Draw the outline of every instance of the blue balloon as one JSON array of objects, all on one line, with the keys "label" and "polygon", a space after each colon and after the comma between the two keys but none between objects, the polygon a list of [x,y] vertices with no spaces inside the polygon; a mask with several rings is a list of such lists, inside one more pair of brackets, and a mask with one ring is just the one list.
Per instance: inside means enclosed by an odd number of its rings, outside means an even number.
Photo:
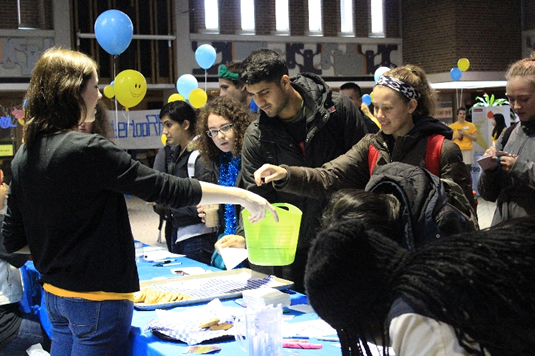
[{"label": "blue balloon", "polygon": [[102,48],[111,55],[118,55],[124,52],[131,42],[133,35],[133,25],[131,19],[124,13],[118,10],[107,10],[99,15],[95,22],[94,28],[97,41]]},{"label": "blue balloon", "polygon": [[211,45],[205,44],[198,47],[195,53],[195,57],[197,62],[200,67],[206,70],[210,68],[215,62],[216,58],[216,50]]},{"label": "blue balloon", "polygon": [[374,74],[374,79],[376,84],[377,83],[380,77],[386,72],[390,71],[390,69],[391,68],[382,66],[378,68],[377,68]]},{"label": "blue balloon", "polygon": [[462,70],[457,67],[450,69],[450,78],[451,76],[452,80],[457,81],[461,79],[462,75]]},{"label": "blue balloon", "polygon": [[362,100],[364,104],[369,105],[371,104],[372,100],[370,95],[369,94],[365,94],[362,96]]},{"label": "blue balloon", "polygon": [[190,74],[185,74],[181,76],[180,76],[176,84],[177,91],[185,98],[188,98],[191,91],[198,88],[198,82],[196,78],[192,75]]}]

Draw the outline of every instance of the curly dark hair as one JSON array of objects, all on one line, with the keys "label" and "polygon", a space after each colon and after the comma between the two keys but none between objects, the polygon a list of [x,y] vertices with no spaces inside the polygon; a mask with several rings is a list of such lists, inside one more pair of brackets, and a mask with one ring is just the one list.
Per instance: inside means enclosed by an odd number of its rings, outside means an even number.
[{"label": "curly dark hair", "polygon": [[263,81],[278,83],[283,76],[289,74],[285,59],[280,54],[273,50],[264,48],[262,48],[254,51],[243,61],[240,76],[240,81],[246,84],[251,85],[257,84]]},{"label": "curly dark hair", "polygon": [[241,155],[244,134],[247,128],[253,119],[253,115],[240,103],[229,97],[219,97],[209,102],[200,109],[197,121],[196,130],[198,135],[200,136],[198,146],[199,151],[202,158],[212,161],[217,161],[221,152],[217,147],[213,141],[207,134],[208,128],[207,119],[210,114],[214,114],[219,115],[227,119],[233,124],[232,128],[235,134],[235,152],[239,155]]},{"label": "curly dark hair", "polygon": [[[361,219],[345,219],[322,230],[312,245],[307,264],[305,282],[310,302],[316,312],[337,330],[342,342],[342,355],[371,355],[366,348],[366,341],[373,341],[371,324],[378,328],[383,346],[390,345],[387,317],[393,301],[400,297],[410,301],[417,307],[418,313],[450,325],[455,331],[459,344],[472,355],[484,355],[486,350],[499,355],[530,355],[535,345],[532,334],[535,329],[535,225],[535,217],[512,219],[489,229],[456,235],[430,243],[414,251],[407,251],[386,236],[373,230],[375,226],[368,224]],[[361,339],[363,347],[358,344]]]}]

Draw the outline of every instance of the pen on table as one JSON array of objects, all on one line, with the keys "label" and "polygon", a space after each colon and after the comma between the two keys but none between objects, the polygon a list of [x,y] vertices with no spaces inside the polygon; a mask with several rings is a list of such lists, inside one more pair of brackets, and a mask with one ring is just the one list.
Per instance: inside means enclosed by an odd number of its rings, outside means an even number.
[{"label": "pen on table", "polygon": [[163,262],[159,262],[161,263],[157,263],[153,264],[153,266],[162,267],[164,266],[168,267],[166,266],[180,265],[183,263],[179,262],[173,263]]},{"label": "pen on table", "polygon": [[317,337],[316,339],[320,341],[324,341],[339,342],[339,338],[337,337]]},{"label": "pen on table", "polygon": [[283,343],[307,343],[310,341],[307,339],[293,339],[283,338]]},{"label": "pen on table", "polygon": [[303,343],[290,342],[284,343],[283,341],[283,348],[303,349],[321,349],[323,345],[319,344]]},{"label": "pen on table", "polygon": [[309,339],[309,337],[307,336],[291,336],[287,337],[283,337],[286,339]]},{"label": "pen on table", "polygon": [[173,262],[175,260],[167,259],[158,259],[151,262],[165,264]]}]

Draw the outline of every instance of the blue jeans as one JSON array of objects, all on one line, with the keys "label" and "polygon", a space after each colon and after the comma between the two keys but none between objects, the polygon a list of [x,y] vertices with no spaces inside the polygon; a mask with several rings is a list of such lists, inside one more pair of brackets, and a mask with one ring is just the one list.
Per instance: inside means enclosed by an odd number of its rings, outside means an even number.
[{"label": "blue jeans", "polygon": [[37,316],[33,314],[22,314],[22,321],[18,331],[17,337],[10,342],[4,349],[0,350],[0,356],[27,356],[26,350],[34,344],[41,344],[46,350],[44,331],[42,330],[40,322]]},{"label": "blue jeans", "polygon": [[78,355],[82,356],[127,355],[129,347],[128,342],[128,337],[131,326],[133,311],[133,302],[126,300],[92,301],[79,298],[69,298],[61,297],[45,292],[47,310],[52,327],[52,339],[51,356]]},{"label": "blue jeans", "polygon": [[[214,245],[216,241],[216,237],[215,233],[211,233],[192,237],[188,239],[179,242],[172,245],[172,253],[182,254],[189,258],[209,265],[210,263],[212,254],[215,248]],[[173,236],[173,241],[177,240],[176,239],[176,230]]]}]

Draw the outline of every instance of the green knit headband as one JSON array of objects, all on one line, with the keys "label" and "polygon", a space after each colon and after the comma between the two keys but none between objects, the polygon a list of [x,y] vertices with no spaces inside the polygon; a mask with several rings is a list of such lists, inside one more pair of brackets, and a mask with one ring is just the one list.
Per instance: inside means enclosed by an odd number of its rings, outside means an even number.
[{"label": "green knit headband", "polygon": [[239,81],[239,74],[228,71],[225,65],[221,65],[219,69],[218,77],[220,78],[229,79],[233,81]]}]

